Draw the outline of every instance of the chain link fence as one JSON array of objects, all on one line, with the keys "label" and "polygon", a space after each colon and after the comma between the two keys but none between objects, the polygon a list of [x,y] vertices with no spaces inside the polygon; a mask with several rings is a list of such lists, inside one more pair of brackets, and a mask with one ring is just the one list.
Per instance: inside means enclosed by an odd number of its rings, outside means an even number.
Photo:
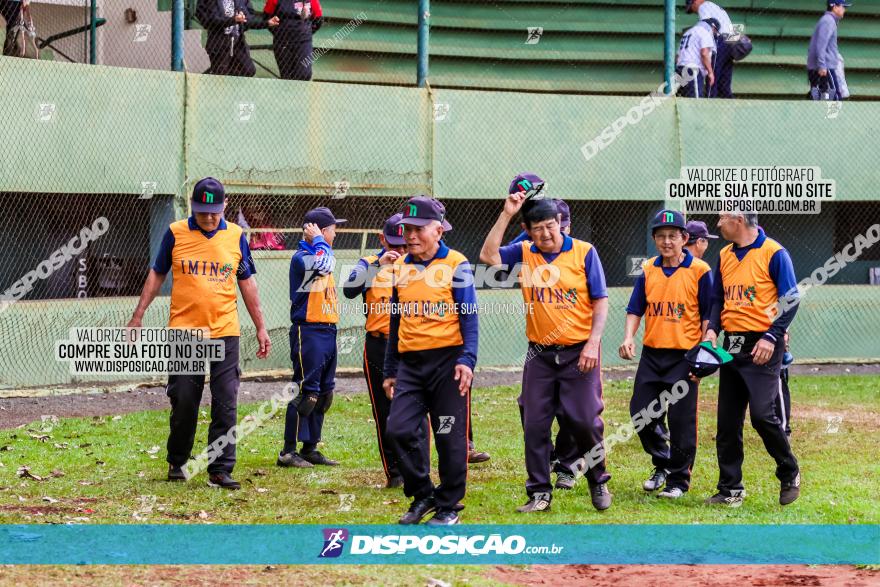
[{"label": "chain link fence", "polygon": [[[537,20],[521,6],[439,2],[433,15],[432,89],[411,88],[415,77],[415,19],[411,2],[325,2],[325,23],[315,34],[314,79],[335,83],[281,81],[271,33],[262,28],[246,32],[257,71],[255,80],[163,72],[170,62],[170,3],[138,1],[101,4],[97,62],[119,68],[90,68],[88,33],[78,32],[50,44],[52,63],[0,57],[3,153],[0,157],[0,242],[7,254],[0,270],[0,388],[118,382],[73,377],[53,357],[53,344],[76,326],[122,326],[128,321],[168,223],[187,216],[189,191],[200,177],[215,176],[228,186],[227,220],[246,227],[257,269],[257,280],[275,351],[268,361],[256,361],[255,331],[241,303],[242,367],[245,372],[288,371],[289,265],[307,209],[323,205],[350,221],[338,230],[336,283],[340,286],[357,259],[379,250],[378,231],[408,196],[425,193],[443,199],[453,228],[445,241],[476,264],[484,240],[501,209],[508,183],[518,172],[536,172],[548,181],[548,194],[570,205],[573,235],[597,246],[610,290],[611,311],[603,357],[606,366],[621,365],[615,350],[622,337],[626,303],[641,260],[655,254],[647,222],[665,204],[663,186],[686,165],[817,165],[837,182],[838,200],[823,204],[821,214],[764,215],[759,223],[791,252],[798,278],[804,278],[880,220],[880,203],[875,194],[877,137],[857,141],[861,128],[877,116],[876,104],[845,104],[833,112],[823,104],[735,101],[697,105],[673,99],[629,123],[613,141],[585,161],[583,147],[630,111],[662,81],[657,66],[649,76],[605,78],[583,64],[592,59],[613,71],[615,50],[595,44],[581,50],[576,18],[566,34],[554,37],[553,27],[530,22],[564,22],[565,10]],[[878,244],[808,294],[793,327],[793,351],[800,360],[876,359],[880,290],[868,283],[880,260]],[[480,367],[514,369],[525,348],[523,315],[498,311],[481,314]],[[32,2],[41,37],[88,25],[89,1]],[[360,369],[363,318],[352,304],[339,322],[340,369]],[[187,72],[203,72],[209,64],[194,2],[187,2]],[[168,283],[146,316],[145,327],[168,323]],[[518,302],[519,291],[480,288],[480,302]],[[621,23],[616,23],[620,51],[649,43]],[[705,260],[714,265],[723,241],[712,241]],[[633,94],[637,97],[566,95],[578,92]],[[717,215],[692,215],[714,229]],[[653,28],[655,6],[640,16]],[[498,31],[486,32],[485,22],[499,22]],[[484,92],[485,86],[522,91]],[[520,228],[512,224],[506,237],[515,238]],[[253,1],[255,13],[262,14],[264,2]],[[466,36],[459,34],[466,23],[475,28]],[[537,47],[545,53],[520,58]]]}]

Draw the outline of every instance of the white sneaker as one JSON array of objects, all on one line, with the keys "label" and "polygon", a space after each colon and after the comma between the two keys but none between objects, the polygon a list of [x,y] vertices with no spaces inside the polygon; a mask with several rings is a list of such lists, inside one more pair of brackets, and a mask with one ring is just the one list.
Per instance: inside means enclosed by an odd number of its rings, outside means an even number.
[{"label": "white sneaker", "polygon": [[657,498],[676,499],[681,498],[685,492],[681,489],[677,487],[673,487],[671,488],[667,488],[657,494]]}]

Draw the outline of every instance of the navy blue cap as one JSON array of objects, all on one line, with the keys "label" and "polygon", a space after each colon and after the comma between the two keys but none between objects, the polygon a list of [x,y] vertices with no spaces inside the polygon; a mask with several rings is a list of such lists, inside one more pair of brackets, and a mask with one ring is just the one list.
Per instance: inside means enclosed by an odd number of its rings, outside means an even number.
[{"label": "navy blue cap", "polygon": [[652,220],[650,226],[652,233],[658,228],[667,227],[671,227],[678,228],[682,230],[687,230],[684,215],[680,212],[672,210],[661,210]]},{"label": "navy blue cap", "polygon": [[718,236],[709,233],[706,223],[701,221],[688,221],[686,225],[686,230],[689,236],[689,244],[695,243],[698,238],[713,239],[718,239]]},{"label": "navy blue cap", "polygon": [[444,231],[449,231],[453,228],[445,218],[446,211],[444,205],[438,200],[423,195],[411,197],[404,205],[402,209],[402,223],[419,226],[425,226],[434,221],[440,221]]},{"label": "navy blue cap", "polygon": [[544,197],[542,193],[545,186],[545,181],[536,174],[528,173],[520,173],[511,182],[509,188],[509,194],[524,192],[526,195],[526,199],[540,199]]},{"label": "navy blue cap", "polygon": [[401,213],[397,213],[386,220],[383,230],[383,235],[390,246],[401,246],[407,244],[403,235],[403,227],[402,220],[403,216]]},{"label": "navy blue cap", "polygon": [[720,23],[717,19],[713,18],[707,18],[702,20],[702,22],[704,22],[708,24],[712,27],[717,31],[720,31],[721,27]]},{"label": "navy blue cap", "polygon": [[571,222],[570,210],[568,205],[564,201],[560,199],[555,200],[558,212],[561,216],[560,221],[560,226],[563,228],[570,226]]},{"label": "navy blue cap", "polygon": [[222,213],[224,209],[225,193],[224,187],[220,181],[212,177],[206,177],[196,183],[193,189],[191,205],[193,213]]},{"label": "navy blue cap", "polygon": [[322,229],[335,224],[341,224],[347,222],[347,219],[335,218],[330,209],[326,207],[318,207],[310,210],[306,213],[302,224],[314,223],[321,229]]},{"label": "navy blue cap", "polygon": [[826,5],[833,6],[839,5],[842,6],[847,7],[851,7],[853,3],[847,2],[844,0],[828,0]]}]

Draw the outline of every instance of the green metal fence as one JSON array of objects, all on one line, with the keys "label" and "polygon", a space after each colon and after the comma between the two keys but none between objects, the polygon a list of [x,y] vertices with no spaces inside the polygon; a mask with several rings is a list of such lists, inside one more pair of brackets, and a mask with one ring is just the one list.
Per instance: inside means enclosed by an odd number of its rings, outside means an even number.
[{"label": "green metal fence", "polygon": [[[664,183],[688,165],[810,165],[837,182],[837,200],[818,215],[762,216],[761,225],[791,251],[799,278],[805,277],[855,236],[880,221],[878,135],[864,131],[880,114],[878,103],[845,103],[831,115],[828,104],[797,101],[750,101],[700,102],[672,99],[625,127],[611,144],[587,161],[581,147],[641,101],[633,97],[548,95],[239,79],[156,71],[0,59],[0,126],[5,146],[0,155],[0,242],[6,255],[0,271],[1,293],[98,217],[106,217],[111,228],[75,259],[37,282],[25,297],[0,311],[0,388],[78,384],[52,357],[53,344],[73,326],[125,325],[148,268],[168,223],[187,214],[186,198],[195,180],[210,174],[225,182],[231,195],[227,219],[284,234],[285,250],[255,252],[261,296],[276,347],[270,361],[255,361],[254,332],[242,307],[244,371],[287,369],[288,262],[305,210],[325,204],[352,221],[337,242],[341,268],[379,246],[374,233],[410,194],[428,193],[445,201],[453,228],[446,241],[476,263],[478,251],[501,206],[508,182],[518,171],[533,171],[548,179],[548,193],[571,203],[574,235],[597,244],[611,290],[611,316],[603,350],[605,366],[615,365],[630,284],[631,258],[654,254],[647,230],[648,217],[663,204]],[[880,288],[867,285],[869,268],[880,265],[880,244],[806,297],[792,330],[794,353],[799,360],[880,359]],[[482,315],[480,367],[516,368],[525,346],[522,315]],[[357,369],[360,361],[361,318],[348,313],[340,326],[341,367]],[[167,319],[168,297],[156,299],[145,322],[159,327]],[[519,292],[480,290],[481,300],[516,300]],[[718,258],[716,245],[707,260]]]}]

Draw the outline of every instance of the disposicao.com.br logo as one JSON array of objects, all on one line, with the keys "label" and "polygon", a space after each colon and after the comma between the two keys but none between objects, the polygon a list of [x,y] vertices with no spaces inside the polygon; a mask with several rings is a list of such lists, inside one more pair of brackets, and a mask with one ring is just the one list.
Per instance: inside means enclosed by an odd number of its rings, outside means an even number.
[{"label": "disposicao.com.br logo", "polygon": [[451,535],[350,535],[347,529],[324,529],[324,545],[319,557],[338,557],[343,551],[345,542],[349,541],[348,555],[402,555],[406,554],[435,555],[470,555],[474,556],[489,555],[551,554],[560,554],[564,547],[554,544],[547,546],[528,546],[525,537],[517,534],[503,537],[499,534]]}]

